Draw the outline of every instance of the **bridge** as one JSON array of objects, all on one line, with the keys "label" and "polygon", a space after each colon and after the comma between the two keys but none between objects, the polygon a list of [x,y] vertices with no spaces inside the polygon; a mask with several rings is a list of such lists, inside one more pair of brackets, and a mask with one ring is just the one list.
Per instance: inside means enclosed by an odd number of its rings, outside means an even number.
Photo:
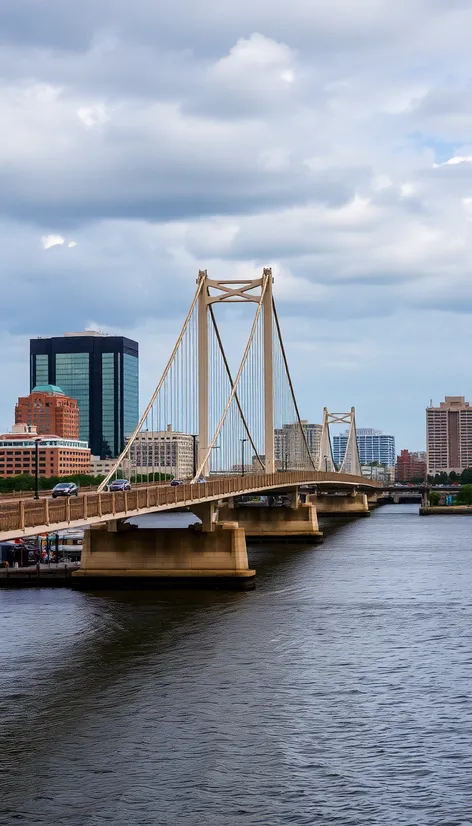
[{"label": "bridge", "polygon": [[[264,268],[260,279],[238,280],[210,280],[206,271],[199,271],[194,298],[169,359],[142,416],[120,456],[98,490],[70,500],[31,499],[0,503],[0,541],[86,525],[81,568],[76,577],[89,582],[111,578],[190,577],[251,579],[255,572],[248,567],[245,538],[289,537],[317,541],[321,538],[317,518],[318,512],[368,513],[367,493],[382,486],[362,476],[358,454],[354,407],[346,413],[331,413],[325,407],[319,445],[300,415],[272,292],[272,271]],[[244,312],[254,304],[256,308],[238,368],[232,372],[215,310],[236,303]],[[133,516],[188,508],[202,521],[189,529],[173,530],[137,529],[127,521]],[[191,445],[191,474],[185,484],[155,484],[172,464],[178,465],[177,450],[188,451]],[[349,425],[347,447],[341,467],[337,469],[332,456],[330,427],[335,422]],[[131,483],[131,491],[109,492],[108,487],[114,479],[126,477]],[[315,489],[300,502],[300,486]],[[282,506],[276,499],[282,494],[286,497]],[[250,449],[249,459],[245,456],[246,444]],[[345,495],[327,496],[334,491]]]}]

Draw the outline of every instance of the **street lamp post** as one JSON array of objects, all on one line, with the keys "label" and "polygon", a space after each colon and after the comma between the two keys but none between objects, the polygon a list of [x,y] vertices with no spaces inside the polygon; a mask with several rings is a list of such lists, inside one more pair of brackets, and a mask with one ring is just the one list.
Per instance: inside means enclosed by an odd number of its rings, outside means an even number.
[{"label": "street lamp post", "polygon": [[[220,461],[216,460],[215,461],[216,468],[215,469],[216,473],[219,473],[219,467],[218,469],[219,462]],[[220,450],[221,445],[214,445],[212,448],[212,450]],[[218,454],[218,456],[221,456],[221,454]]]},{"label": "street lamp post", "polygon": [[247,440],[247,438],[242,438],[240,439],[241,443],[241,476],[244,477],[245,473],[245,443]]},{"label": "street lamp post", "polygon": [[324,458],[325,460],[325,472],[328,472],[328,458],[325,454]]},{"label": "street lamp post", "polygon": [[197,442],[198,434],[191,434],[193,441],[193,478],[195,478],[197,470]]}]

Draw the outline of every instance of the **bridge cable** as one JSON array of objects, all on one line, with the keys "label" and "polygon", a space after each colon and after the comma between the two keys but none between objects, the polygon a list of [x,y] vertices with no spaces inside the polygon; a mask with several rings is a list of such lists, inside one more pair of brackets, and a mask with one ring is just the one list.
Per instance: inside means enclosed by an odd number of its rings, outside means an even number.
[{"label": "bridge cable", "polygon": [[302,435],[307,454],[314,470],[317,470],[316,466],[310,451],[305,430],[302,424],[292,382],[287,360],[286,353],[282,338],[279,320],[274,299],[272,302],[273,313],[283,361],[291,393],[297,419]]},{"label": "bridge cable", "polygon": [[[98,487],[98,492],[102,492],[112,477],[117,471],[122,463],[124,458],[129,454],[130,449],[147,418],[150,411],[153,423],[154,417],[153,405],[172,366],[187,329],[192,316],[203,285],[203,279],[200,279],[193,300],[174,347],[158,384],[146,408],[133,432],[112,468],[105,478]],[[164,387],[164,413],[167,414],[167,398],[166,387]],[[161,457],[159,448],[159,467]],[[154,446],[153,448],[153,466],[154,464]],[[160,406],[160,399],[157,404]]]},{"label": "bridge cable", "polygon": [[[265,471],[265,466],[261,458],[248,426],[247,421],[242,408],[239,397],[236,391],[234,397],[247,435],[257,460],[259,463],[262,470]],[[211,318],[224,363],[226,371],[231,387],[233,387],[234,383],[228,361],[224,349],[212,305],[209,308]],[[254,386],[257,386],[253,379],[251,382]]]}]

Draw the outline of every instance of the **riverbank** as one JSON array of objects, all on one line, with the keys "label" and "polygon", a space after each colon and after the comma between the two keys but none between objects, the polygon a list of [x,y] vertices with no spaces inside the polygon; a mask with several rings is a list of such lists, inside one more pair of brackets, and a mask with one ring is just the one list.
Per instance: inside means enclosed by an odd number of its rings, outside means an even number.
[{"label": "riverbank", "polygon": [[43,565],[39,566],[39,570],[34,566],[18,568],[0,568],[0,588],[17,587],[71,587],[71,575],[78,566],[59,563],[59,565]]},{"label": "riverbank", "polygon": [[419,511],[420,515],[472,515],[472,506],[460,505],[452,505],[448,506],[435,506],[421,507]]}]

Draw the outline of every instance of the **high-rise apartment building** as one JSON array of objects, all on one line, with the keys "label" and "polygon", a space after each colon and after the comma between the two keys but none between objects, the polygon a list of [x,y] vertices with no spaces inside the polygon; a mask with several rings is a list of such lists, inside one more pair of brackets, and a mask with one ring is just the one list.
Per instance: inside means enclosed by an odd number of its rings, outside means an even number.
[{"label": "high-rise apartment building", "polygon": [[38,435],[54,435],[68,439],[79,439],[79,409],[77,400],[66,396],[59,387],[52,385],[38,385],[28,396],[20,397],[15,408],[15,424],[25,423],[36,427]]},{"label": "high-rise apartment building", "polygon": [[137,342],[124,337],[105,335],[91,330],[80,333],[68,333],[61,337],[39,338],[30,341],[30,390],[39,385],[57,385],[68,396],[77,400],[80,414],[80,439],[88,443],[94,456],[105,458],[118,456],[138,422],[139,410],[139,371]]},{"label": "high-rise apartment building", "polygon": [[[373,463],[377,463],[386,467],[395,467],[395,439],[392,435],[383,434],[382,431],[368,428],[357,429],[357,441],[360,463],[362,465],[368,465]],[[334,461],[339,468],[341,466],[347,446],[349,432],[347,429],[345,432],[334,436],[332,440],[333,455]]]},{"label": "high-rise apartment building", "polygon": [[426,410],[427,465],[429,474],[433,475],[437,473],[454,471],[459,473],[463,470],[472,467],[472,408],[463,396],[446,396],[445,401],[440,403],[439,407],[435,407],[431,404]]},{"label": "high-rise apartment building", "polygon": [[286,424],[274,431],[274,445],[276,466],[283,470],[292,470],[305,468],[307,464],[306,447],[307,443],[311,457],[318,467],[322,428],[321,424],[312,424],[302,419],[302,425],[306,439],[306,444],[298,423]]}]

